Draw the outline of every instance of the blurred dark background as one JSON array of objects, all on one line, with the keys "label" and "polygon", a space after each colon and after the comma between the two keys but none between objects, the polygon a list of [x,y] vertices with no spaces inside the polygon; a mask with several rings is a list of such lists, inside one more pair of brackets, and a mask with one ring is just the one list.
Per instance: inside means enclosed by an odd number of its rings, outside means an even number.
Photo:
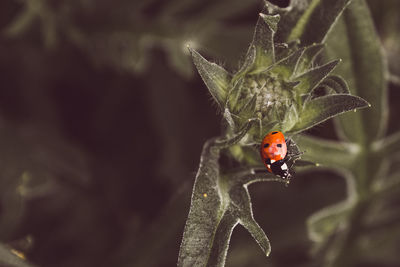
[{"label": "blurred dark background", "polygon": [[[39,266],[175,266],[185,220],[189,209],[191,191],[202,145],[208,138],[219,135],[221,117],[204,85],[194,69],[186,48],[187,44],[231,70],[236,70],[250,42],[262,1],[221,0],[215,1],[170,0],[138,0],[132,1],[78,0],[1,0],[0,7],[0,239]],[[227,266],[279,266],[309,266],[311,242],[307,238],[305,219],[314,211],[345,198],[345,183],[338,175],[326,171],[299,174],[288,189],[278,184],[263,184],[251,189],[256,217],[272,242],[272,256],[267,260],[249,234],[239,227],[233,234],[232,246],[228,254]],[[394,11],[399,5],[396,1],[370,1],[379,32],[388,54],[399,56],[398,33],[399,19]],[[312,134],[335,139],[332,123],[328,122],[312,130]],[[399,61],[389,62],[394,73],[400,74]],[[390,91],[392,102],[399,96],[398,88]],[[392,115],[390,131],[398,129],[398,124]],[[276,4],[286,6],[289,2],[276,0]]]}]

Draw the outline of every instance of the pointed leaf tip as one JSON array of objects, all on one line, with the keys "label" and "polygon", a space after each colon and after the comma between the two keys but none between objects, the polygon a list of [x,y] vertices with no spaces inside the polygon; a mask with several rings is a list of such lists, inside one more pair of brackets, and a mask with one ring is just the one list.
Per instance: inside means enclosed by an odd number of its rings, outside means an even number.
[{"label": "pointed leaf tip", "polygon": [[284,79],[289,79],[296,71],[297,66],[300,59],[303,53],[304,49],[305,48],[302,48],[297,50],[291,54],[287,57],[279,61],[271,68],[269,68],[271,72],[278,73],[280,73]]},{"label": "pointed leaf tip", "polygon": [[196,51],[189,47],[189,50],[192,56],[195,65],[198,71],[204,82],[208,88],[211,94],[222,110],[225,104],[230,82],[231,80],[231,76],[225,69],[218,65],[214,63],[209,62]]},{"label": "pointed leaf tip", "polygon": [[321,43],[315,43],[311,45],[307,47],[306,47],[297,65],[296,72],[298,74],[300,74],[304,72],[308,69],[310,68],[311,64],[323,49],[325,45]]},{"label": "pointed leaf tip", "polygon": [[314,89],[327,77],[330,72],[332,72],[337,65],[340,61],[341,60],[334,60],[326,64],[315,68],[293,79],[295,81],[300,81],[299,85],[295,87],[296,90],[300,95],[305,94],[311,94]]},{"label": "pointed leaf tip", "polygon": [[278,23],[280,20],[280,16],[279,14],[273,15],[269,15],[261,13],[260,12],[260,16],[273,32],[276,32],[278,28]]},{"label": "pointed leaf tip", "polygon": [[242,217],[239,222],[252,236],[258,244],[265,254],[267,256],[269,256],[271,252],[271,246],[268,238],[263,230],[254,219],[254,218],[248,216],[246,217]]},{"label": "pointed leaf tip", "polygon": [[298,132],[303,131],[323,122],[328,119],[336,116],[342,113],[356,109],[363,108],[367,107],[369,103],[363,99],[359,97],[346,94],[336,94],[315,98],[305,103],[304,107],[300,114],[298,122],[294,126],[289,132]]},{"label": "pointed leaf tip", "polygon": [[[266,15],[261,13],[257,21],[255,31],[253,36],[253,40],[246,56],[248,62],[252,64],[247,68],[253,74],[258,73],[274,63],[275,63],[274,38],[275,31],[277,30],[277,24],[279,20],[279,16],[274,16]],[[254,52],[254,59],[252,58]],[[256,51],[252,51],[253,49]]]}]

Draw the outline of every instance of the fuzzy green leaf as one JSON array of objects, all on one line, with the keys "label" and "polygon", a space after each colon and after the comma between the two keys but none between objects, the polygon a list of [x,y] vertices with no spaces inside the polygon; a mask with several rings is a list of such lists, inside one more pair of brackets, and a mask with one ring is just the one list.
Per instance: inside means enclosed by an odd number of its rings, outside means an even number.
[{"label": "fuzzy green leaf", "polygon": [[223,266],[225,261],[226,253],[228,248],[230,236],[237,223],[241,223],[252,235],[260,245],[266,255],[268,255],[270,250],[269,242],[265,234],[254,220],[252,213],[251,201],[247,189],[247,185],[258,178],[254,175],[248,174],[245,179],[241,179],[244,174],[230,175],[221,174],[218,163],[221,149],[236,143],[247,133],[254,121],[249,122],[239,134],[228,140],[211,139],[204,145],[202,153],[200,165],[193,190],[191,205],[185,228],[178,259],[178,266]]},{"label": "fuzzy green leaf", "polygon": [[231,129],[235,129],[236,125],[235,120],[234,120],[231,112],[230,112],[228,108],[225,108],[223,115],[223,116],[227,122]]},{"label": "fuzzy green leaf", "polygon": [[380,157],[384,157],[388,155],[391,155],[400,151],[400,133],[399,131],[395,133],[386,137],[375,142],[374,142],[372,147],[374,151],[378,153]]},{"label": "fuzzy green leaf", "polygon": [[302,110],[299,115],[299,120],[295,126],[289,132],[298,132],[303,131],[324,121],[335,116],[347,111],[354,110],[358,108],[363,108],[368,107],[369,103],[359,97],[346,94],[335,94],[316,98],[306,102]]},{"label": "fuzzy green leaf", "polygon": [[222,110],[225,104],[229,87],[230,82],[231,80],[231,76],[225,69],[218,65],[214,63],[208,61],[197,52],[193,49],[189,48],[195,65],[198,71],[204,82],[208,88],[211,94]]},{"label": "fuzzy green leaf", "polygon": [[268,15],[261,13],[260,12],[260,16],[268,26],[271,31],[276,32],[278,28],[278,23],[280,19],[280,15]]},{"label": "fuzzy green leaf", "polygon": [[356,206],[357,200],[358,199],[354,176],[348,172],[342,172],[346,182],[347,195],[346,199],[338,203],[324,208],[312,214],[307,220],[307,226],[308,230],[309,238],[315,242],[320,243],[324,243],[335,231],[339,225],[347,222],[346,218],[349,216]]},{"label": "fuzzy green leaf", "polygon": [[[291,29],[291,31],[286,41],[292,41],[298,39],[301,41],[301,45],[304,46],[309,45],[315,43],[319,43],[324,41],[327,34],[331,28],[343,11],[348,4],[349,4],[350,0],[339,0],[335,1],[329,0],[311,0],[307,8],[298,20],[295,27]],[[299,1],[295,1],[295,5]]]},{"label": "fuzzy green leaf", "polygon": [[323,167],[328,167],[341,169],[346,168],[350,168],[355,162],[359,150],[358,146],[353,144],[322,139],[320,138],[304,135],[296,135],[293,139],[300,148],[305,152],[302,156],[302,160],[305,160],[313,162]]},{"label": "fuzzy green leaf", "polygon": [[[229,243],[233,229],[234,229],[238,222],[238,218],[234,215],[228,210],[224,214],[221,219],[215,233],[213,245],[208,259],[207,265],[201,265],[204,266],[224,266],[228,249],[229,247]],[[181,265],[184,266],[186,265]]]},{"label": "fuzzy green leaf", "polygon": [[297,64],[296,69],[295,71],[297,75],[299,75],[303,73],[309,69],[314,61],[316,57],[317,57],[324,47],[324,45],[322,44],[314,44],[305,48],[305,49],[302,55]]},{"label": "fuzzy green leaf", "polygon": [[350,92],[347,83],[339,76],[335,75],[331,75],[327,77],[326,77],[320,85],[322,87],[326,87],[324,88],[330,89],[334,91],[339,94],[350,94]]},{"label": "fuzzy green leaf", "polygon": [[204,145],[202,153],[200,165],[196,178],[192,195],[191,206],[185,228],[178,259],[178,266],[207,266],[214,241],[221,242],[221,240],[215,240],[215,234],[226,210],[226,197],[220,193],[219,179],[220,175],[219,171],[218,162],[220,149],[215,146],[215,140],[210,140]]},{"label": "fuzzy green leaf", "polygon": [[346,217],[351,210],[354,204],[354,201],[343,201],[343,202],[330,206],[326,207],[310,216],[307,221],[307,225],[309,237],[312,241],[320,243],[322,242],[333,233],[340,223],[344,223]]},{"label": "fuzzy green leaf", "polygon": [[254,64],[256,57],[256,49],[254,45],[250,45],[250,46],[246,54],[245,60],[244,61],[241,67],[237,73],[236,72],[232,79],[232,82],[236,82],[246,74]]},{"label": "fuzzy green leaf", "polygon": [[252,58],[254,51],[250,50],[254,47],[255,51],[255,56],[254,63],[250,68],[251,73],[257,73],[265,69],[271,65],[275,62],[274,41],[274,35],[277,28],[277,23],[279,22],[280,16],[278,15],[273,15],[273,16],[260,13],[259,18],[257,22],[256,27],[254,34],[252,43],[246,57]]},{"label": "fuzzy green leaf", "polygon": [[299,81],[300,83],[294,88],[297,92],[299,95],[310,94],[311,94],[314,89],[322,82],[337,65],[340,61],[339,60],[335,60],[319,67],[313,69],[295,78],[292,79],[295,81]]},{"label": "fuzzy green leaf", "polygon": [[298,62],[304,51],[304,49],[298,49],[298,50],[291,54],[287,57],[281,60],[275,64],[271,67],[270,72],[276,73],[280,74],[283,78],[283,79],[288,80],[292,76],[295,71]]},{"label": "fuzzy green leaf", "polygon": [[387,99],[387,84],[385,78],[387,70],[378,36],[375,30],[371,16],[366,3],[362,0],[354,0],[345,11],[343,18],[337,24],[328,39],[327,53],[330,58],[342,58],[344,63],[339,66],[335,71],[348,82],[351,93],[359,96],[365,99],[371,104],[372,108],[355,114],[351,113],[343,115],[339,118],[340,126],[340,136],[348,140],[360,143],[369,144],[383,135],[386,128],[388,108]]},{"label": "fuzzy green leaf", "polygon": [[246,120],[251,117],[255,115],[255,111],[257,99],[257,95],[254,95],[241,109],[238,113],[238,116],[240,120]]},{"label": "fuzzy green leaf", "polygon": [[299,113],[296,105],[292,105],[286,113],[282,123],[281,124],[281,130],[284,132],[286,132],[293,128],[299,119]]},{"label": "fuzzy green leaf", "polygon": [[[241,109],[244,104],[240,103],[243,102],[238,100],[240,100],[243,88],[244,79],[242,78],[234,82],[234,86],[233,84],[232,88],[228,94],[227,103],[226,103],[228,108],[233,112],[236,113]],[[234,76],[233,80],[237,77],[235,76]]]}]

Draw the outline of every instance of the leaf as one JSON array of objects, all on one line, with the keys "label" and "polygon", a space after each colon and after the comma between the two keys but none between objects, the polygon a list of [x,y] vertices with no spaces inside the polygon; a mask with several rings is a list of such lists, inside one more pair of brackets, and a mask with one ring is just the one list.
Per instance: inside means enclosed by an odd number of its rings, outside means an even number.
[{"label": "leaf", "polygon": [[319,243],[325,241],[336,229],[340,223],[344,223],[347,216],[351,210],[354,204],[352,201],[345,201],[340,203],[327,207],[313,214],[308,218],[306,223],[307,225],[309,238],[313,241]]},{"label": "leaf", "polygon": [[[238,219],[234,215],[227,211],[224,215],[219,223],[218,227],[215,234],[214,239],[216,242],[214,243],[210,253],[209,260],[206,266],[224,266],[231,236],[233,230],[238,223]],[[186,265],[181,265],[184,266]]]},{"label": "leaf", "polygon": [[286,111],[285,116],[281,124],[281,129],[283,132],[287,132],[288,130],[292,129],[297,122],[299,118],[299,114],[297,106],[293,104],[293,105],[290,106],[289,110]]},{"label": "leaf", "polygon": [[252,116],[254,116],[255,112],[256,104],[258,95],[256,93],[251,99],[250,98],[246,104],[245,102],[245,104],[238,113],[238,117],[246,119]]},{"label": "leaf", "polygon": [[260,16],[268,26],[271,31],[275,33],[277,31],[278,27],[278,23],[280,19],[280,15],[268,15],[261,13],[260,12]]},{"label": "leaf", "polygon": [[348,169],[354,165],[359,149],[358,145],[354,144],[323,139],[312,136],[309,136],[300,134],[293,137],[294,140],[304,153],[302,156],[302,160],[313,162],[323,167],[331,167],[341,169],[346,168]]},{"label": "leaf", "polygon": [[373,143],[372,147],[374,151],[378,153],[380,157],[384,157],[388,155],[391,155],[395,153],[400,151],[400,133],[399,131],[395,133],[377,141]]},{"label": "leaf", "polygon": [[190,211],[186,223],[178,259],[178,266],[207,266],[208,258],[210,254],[217,229],[226,210],[223,201],[223,196],[220,191],[218,181],[220,174],[218,164],[219,154],[220,150],[214,144],[215,140],[210,140],[204,144],[199,169],[197,173],[192,195]]},{"label": "leaf", "polygon": [[[248,53],[245,57],[252,59],[254,56],[254,62],[251,66],[250,70],[252,74],[254,74],[264,70],[275,62],[274,41],[273,37],[277,28],[280,17],[279,15],[268,15],[260,13],[256,26],[252,42],[249,49]],[[249,59],[245,61],[251,62]],[[255,53],[255,55],[252,54]]]},{"label": "leaf", "polygon": [[295,81],[299,81],[300,83],[296,86],[294,88],[298,94],[298,95],[311,94],[314,89],[318,86],[337,65],[340,61],[339,60],[335,60],[319,67],[317,67],[293,79]]},{"label": "leaf", "polygon": [[294,52],[287,57],[274,64],[269,71],[271,72],[280,74],[283,78],[283,79],[287,80],[292,76],[295,71],[298,62],[304,51],[304,49],[298,49],[298,50]]},{"label": "leaf", "polygon": [[209,62],[193,49],[189,48],[190,52],[191,52],[194,63],[199,73],[214,99],[218,103],[220,108],[223,110],[227,96],[229,84],[231,80],[231,75],[224,69],[220,66],[214,63]]},{"label": "leaf", "polygon": [[297,64],[296,69],[296,74],[299,75],[311,68],[312,63],[322,50],[324,48],[324,44],[314,44],[307,47],[305,47],[305,49],[302,55]]},{"label": "leaf", "polygon": [[325,87],[325,88],[334,90],[336,93],[341,94],[350,94],[350,92],[347,84],[345,80],[344,80],[339,76],[335,75],[331,75],[327,77],[326,77],[320,85],[321,87]]},{"label": "leaf", "polygon": [[296,162],[296,166],[294,167],[299,168],[299,167],[302,168],[313,167],[317,167],[320,165],[317,163],[305,160],[299,160],[297,161]]},{"label": "leaf", "polygon": [[11,251],[8,247],[2,244],[0,244],[0,266],[13,267],[34,267],[34,265],[32,265],[26,261],[22,259],[13,253]]},{"label": "leaf", "polygon": [[342,172],[346,182],[347,192],[347,197],[345,200],[333,205],[324,208],[314,213],[308,218],[306,222],[308,230],[309,238],[315,242],[320,243],[325,241],[328,237],[332,235],[337,228],[341,223],[346,223],[346,219],[356,206],[357,200],[357,193],[355,185],[355,181],[354,176],[348,173]]},{"label": "leaf", "polygon": [[233,130],[235,129],[235,125],[236,125],[231,113],[228,108],[225,108],[223,115],[223,116],[226,120],[230,128]]},{"label": "leaf", "polygon": [[[241,78],[233,83],[232,89],[229,91],[226,106],[230,108],[228,109],[234,113],[238,113],[238,111],[242,108],[244,104],[242,102],[244,101],[238,101],[241,100],[242,93],[244,80],[245,79]],[[235,80],[236,76],[235,75],[231,81]]]},{"label": "leaf", "polygon": [[366,101],[359,97],[346,94],[335,94],[312,99],[312,100],[306,102],[302,110],[299,115],[299,119],[297,123],[289,132],[298,132],[303,131],[324,121],[345,112],[359,108],[364,108],[370,105]]},{"label": "leaf", "polygon": [[256,57],[256,49],[254,45],[250,45],[250,46],[246,54],[245,59],[241,67],[237,73],[236,73],[232,79],[232,82],[236,82],[246,74],[254,64]]},{"label": "leaf", "polygon": [[340,127],[339,132],[342,138],[355,142],[369,144],[383,136],[386,129],[388,109],[387,90],[387,83],[385,79],[387,69],[378,36],[374,27],[371,16],[365,1],[357,0],[352,2],[344,13],[344,17],[337,24],[328,39],[327,53],[330,58],[342,58],[344,63],[337,68],[334,72],[346,80],[352,94],[360,96],[366,100],[371,104],[372,108],[355,114],[351,113],[344,115],[339,118]]},{"label": "leaf", "polygon": [[296,24],[292,29],[286,41],[289,42],[294,40],[299,39],[302,46],[311,45],[309,44],[324,42],[326,36],[329,31],[337,19],[341,14],[347,5],[349,4],[350,0],[339,0],[335,1],[327,0],[312,0],[309,4],[307,8],[298,20]]},{"label": "leaf", "polygon": [[383,198],[390,199],[390,198],[395,196],[395,197],[399,196],[400,188],[400,171],[399,173],[398,171],[393,173],[384,179],[381,179],[378,184],[373,187],[374,192],[372,195],[371,193],[371,199],[377,200],[378,202],[379,198]]},{"label": "leaf", "polygon": [[224,264],[231,234],[235,226],[239,223],[246,228],[259,244],[266,255],[270,253],[270,244],[264,232],[255,221],[253,217],[250,197],[248,193],[247,186],[251,183],[257,181],[282,181],[282,179],[273,177],[269,174],[256,175],[248,172],[232,174],[222,174],[218,165],[219,155],[222,148],[238,142],[251,127],[253,121],[249,121],[247,125],[238,135],[231,139],[226,140],[212,139],[206,142],[203,148],[200,165],[196,178],[193,190],[191,205],[183,236],[178,259],[178,266],[223,266]]},{"label": "leaf", "polygon": [[[215,240],[213,248],[211,252],[209,261],[207,266],[224,266],[227,251],[229,244],[230,236],[235,226],[239,223],[248,231],[259,245],[266,256],[268,256],[271,250],[270,243],[265,233],[253,218],[250,196],[247,189],[247,183],[241,183],[244,181],[239,179],[241,174],[234,176],[226,176],[222,178],[228,186],[229,201],[229,205],[219,225],[215,236]],[[255,179],[256,175],[248,175]]]}]

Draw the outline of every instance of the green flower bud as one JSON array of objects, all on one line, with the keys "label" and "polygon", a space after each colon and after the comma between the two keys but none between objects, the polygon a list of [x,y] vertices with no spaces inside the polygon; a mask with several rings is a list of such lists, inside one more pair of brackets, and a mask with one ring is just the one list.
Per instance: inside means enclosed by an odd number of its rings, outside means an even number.
[{"label": "green flower bud", "polygon": [[[322,43],[303,47],[296,42],[289,45],[275,44],[274,35],[278,28],[279,15],[272,15],[260,14],[253,39],[241,68],[233,75],[215,63],[210,63],[194,50],[190,50],[199,73],[219,106],[228,125],[227,134],[232,135],[237,133],[250,120],[259,120],[251,127],[244,141],[250,143],[259,142],[265,134],[273,129],[291,134],[300,132],[339,114],[347,111],[365,107],[369,105],[366,101],[358,97],[350,95],[346,84],[340,77],[329,75],[341,60],[335,60],[321,66],[314,67],[314,60],[323,47]],[[318,97],[313,96],[314,91],[318,86],[334,89],[334,94]],[[280,50],[278,55],[274,48],[279,46]]]}]

